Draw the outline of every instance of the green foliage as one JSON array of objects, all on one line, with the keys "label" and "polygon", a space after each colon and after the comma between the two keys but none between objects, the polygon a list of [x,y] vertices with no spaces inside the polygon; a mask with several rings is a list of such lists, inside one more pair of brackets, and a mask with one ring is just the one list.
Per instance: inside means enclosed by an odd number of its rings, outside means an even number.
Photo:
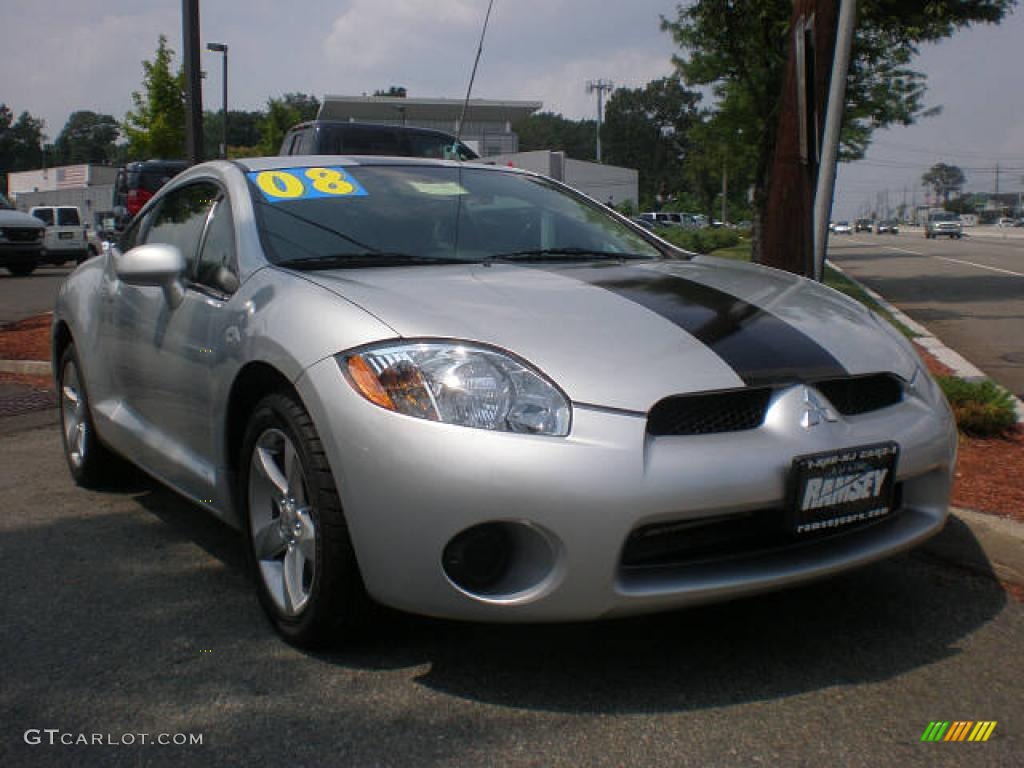
[{"label": "green foliage", "polygon": [[524,152],[547,149],[565,152],[567,157],[578,160],[593,161],[596,155],[596,120],[570,120],[557,113],[541,112],[530,116],[516,123],[513,127],[519,137],[519,150]]},{"label": "green foliage", "polygon": [[4,177],[3,189],[6,188],[6,173],[34,169],[43,166],[44,121],[23,110],[15,121],[11,108],[0,102],[0,176]]},{"label": "green foliage", "polygon": [[86,110],[72,112],[55,142],[55,147],[58,164],[94,163],[99,164],[113,162],[117,155],[116,141],[120,135],[118,123],[113,116]]},{"label": "green foliage", "polygon": [[374,91],[373,96],[378,97],[384,97],[407,98],[407,89],[403,86],[398,86],[392,85],[386,90],[379,89]]},{"label": "green foliage", "polygon": [[144,76],[143,83],[144,93],[133,92],[132,97],[134,109],[126,114],[123,128],[128,141],[128,156],[134,159],[152,158],[173,159],[183,158],[185,150],[185,123],[184,74],[180,67],[176,74],[172,73],[173,50],[168,47],[166,37],[160,34],[156,52],[153,61],[143,61]]},{"label": "green foliage", "polygon": [[278,154],[284,136],[291,127],[302,121],[299,111],[295,108],[289,105],[282,99],[270,98],[267,103],[267,108],[258,126],[261,137],[259,147],[261,155],[269,156]]},{"label": "green foliage", "polygon": [[640,199],[667,198],[682,188],[683,162],[693,149],[689,135],[690,128],[697,119],[697,105],[700,95],[683,87],[678,77],[669,77],[649,82],[645,87],[635,89],[617,88],[608,100],[602,130],[602,155],[606,162],[639,170]]},{"label": "green foliage", "polygon": [[696,253],[707,254],[720,249],[730,248],[739,245],[740,241],[739,235],[735,230],[727,229],[684,229],[680,227],[671,227],[657,230],[656,234],[660,237],[685,250]]},{"label": "green foliage", "polygon": [[960,167],[939,162],[932,166],[922,177],[923,184],[930,187],[934,190],[937,197],[941,197],[944,202],[948,203],[951,192],[959,192],[967,181]]},{"label": "green foliage", "polygon": [[952,376],[937,376],[937,381],[952,407],[959,429],[966,434],[981,437],[1007,436],[1015,426],[1017,420],[1012,396],[1005,390],[990,380],[976,382],[968,381]]},{"label": "green foliage", "polygon": [[[715,99],[714,111],[704,120],[708,127],[695,129],[694,142],[709,148],[718,136],[748,158],[755,194],[755,220],[763,219],[771,154],[774,148],[790,35],[791,0],[699,0],[678,6],[675,19],[662,19],[662,25],[683,51],[673,61],[685,85],[710,87]],[[848,77],[841,154],[843,160],[861,159],[876,128],[897,124],[906,125],[935,112],[924,107],[926,76],[908,68],[921,43],[939,41],[974,23],[999,23],[1017,0],[863,0],[858,5],[858,19]],[[700,179],[709,175],[708,168],[694,170]]]},{"label": "green foliage", "polygon": [[[228,110],[228,132],[227,141],[229,148],[257,147],[260,143],[261,139],[259,124],[265,114],[261,111]],[[222,122],[223,118],[221,110],[213,111],[206,110],[204,114],[203,124],[204,128],[204,156],[208,158],[218,157],[222,133]]]},{"label": "green foliage", "polygon": [[282,100],[285,105],[290,108],[295,110],[299,117],[299,122],[314,120],[318,115],[321,105],[320,101],[316,97],[312,95],[299,92],[291,92],[283,95]]}]

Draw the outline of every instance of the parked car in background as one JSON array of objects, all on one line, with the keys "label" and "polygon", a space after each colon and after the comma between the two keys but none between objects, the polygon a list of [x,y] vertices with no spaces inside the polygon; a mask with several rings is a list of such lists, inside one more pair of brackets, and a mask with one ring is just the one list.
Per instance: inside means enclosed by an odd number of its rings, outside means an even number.
[{"label": "parked car in background", "polygon": [[879,221],[876,227],[876,234],[892,234],[894,235],[899,233],[899,228],[897,220],[893,219]]},{"label": "parked car in background", "polygon": [[849,222],[844,220],[836,222],[833,228],[833,232],[836,234],[843,234],[848,235],[853,234],[853,230]]},{"label": "parked car in background", "polygon": [[46,228],[40,220],[28,214],[16,210],[6,197],[0,194],[0,266],[4,267],[14,276],[28,276],[43,262],[43,246]]},{"label": "parked car in background", "polygon": [[927,239],[934,239],[944,235],[954,239],[961,239],[963,234],[962,222],[957,214],[946,211],[937,211],[930,214],[925,224],[924,232]]},{"label": "parked car in background", "polygon": [[282,142],[279,155],[368,155],[417,157],[465,161],[479,158],[477,153],[452,135],[441,131],[417,127],[327,120],[315,120],[299,124],[289,129]]},{"label": "parked car in background", "polygon": [[53,350],[63,447],[71,476],[85,487],[103,484],[121,455],[240,530],[254,586],[274,627],[301,647],[329,644],[373,616],[369,600],[436,617],[503,622],[587,620],[671,609],[807,583],[903,552],[939,532],[947,519],[957,436],[949,405],[908,340],[853,299],[791,273],[681,252],[562,183],[507,167],[394,157],[339,158],[332,166],[317,156],[214,161],[193,167],[162,189],[115,246],[76,270],[61,287],[53,319]]},{"label": "parked car in background", "polygon": [[1004,228],[1015,227],[1015,219],[1008,217],[1000,217],[996,223],[997,227]]},{"label": "parked car in background", "polygon": [[862,218],[856,220],[854,227],[854,232],[872,232],[872,222],[870,219]]},{"label": "parked car in background", "polygon": [[180,160],[149,160],[130,163],[118,171],[115,183],[113,207],[117,215],[116,229],[122,230],[158,190],[171,179],[188,167],[188,162]]},{"label": "parked car in background", "polygon": [[59,265],[72,261],[80,263],[89,257],[89,245],[86,228],[80,210],[77,206],[35,206],[29,209],[29,214],[43,222],[46,227],[43,249],[43,261]]}]

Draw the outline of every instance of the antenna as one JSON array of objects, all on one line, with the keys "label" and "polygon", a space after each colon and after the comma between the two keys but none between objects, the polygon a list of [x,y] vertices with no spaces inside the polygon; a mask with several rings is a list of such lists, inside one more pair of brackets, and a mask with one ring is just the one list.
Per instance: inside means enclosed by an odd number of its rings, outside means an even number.
[{"label": "antenna", "polygon": [[493,0],[489,0],[488,7],[481,33],[479,44],[474,63],[465,99],[460,116],[457,128],[456,139],[460,141],[471,92],[474,81],[477,68],[482,52],[483,42],[492,8],[493,4]]}]

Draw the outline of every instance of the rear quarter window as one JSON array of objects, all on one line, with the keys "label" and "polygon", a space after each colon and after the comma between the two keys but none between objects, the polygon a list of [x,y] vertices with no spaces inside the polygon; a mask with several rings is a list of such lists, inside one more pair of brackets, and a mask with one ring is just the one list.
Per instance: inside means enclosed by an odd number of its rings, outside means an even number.
[{"label": "rear quarter window", "polygon": [[64,226],[81,226],[81,221],[78,209],[70,207],[57,208],[57,224]]},{"label": "rear quarter window", "polygon": [[47,226],[54,226],[54,212],[52,208],[40,208],[33,211],[32,215],[43,222]]}]

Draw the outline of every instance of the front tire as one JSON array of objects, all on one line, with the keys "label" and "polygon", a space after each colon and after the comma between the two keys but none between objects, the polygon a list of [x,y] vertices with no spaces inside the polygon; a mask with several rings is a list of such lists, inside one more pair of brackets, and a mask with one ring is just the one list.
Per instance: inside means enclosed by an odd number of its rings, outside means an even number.
[{"label": "front tire", "polygon": [[32,264],[11,264],[6,266],[8,270],[14,277],[24,277],[29,275],[36,270],[36,265]]},{"label": "front tire", "polygon": [[124,463],[104,446],[96,433],[75,347],[71,343],[61,355],[57,380],[59,411],[65,458],[74,482],[82,487],[95,488],[106,485],[115,470],[124,468]]},{"label": "front tire", "polygon": [[306,648],[324,647],[363,628],[370,605],[364,589],[331,470],[313,421],[292,394],[276,393],[266,397],[254,408],[243,440],[239,478],[238,500],[243,522],[249,566],[255,578],[259,599],[274,627],[289,643]]}]

